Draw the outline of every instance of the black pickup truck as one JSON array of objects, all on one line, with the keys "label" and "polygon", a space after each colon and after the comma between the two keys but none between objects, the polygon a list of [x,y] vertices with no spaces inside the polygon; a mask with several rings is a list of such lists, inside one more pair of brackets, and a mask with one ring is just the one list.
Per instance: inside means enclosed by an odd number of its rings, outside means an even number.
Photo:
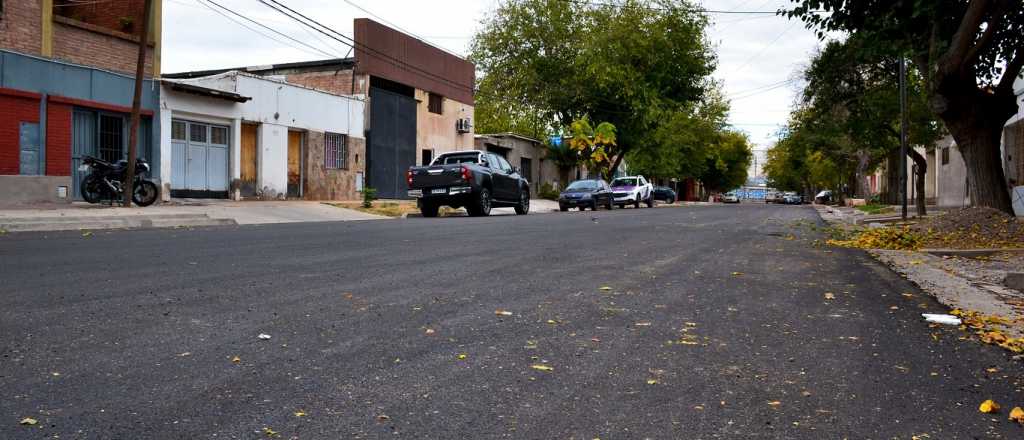
[{"label": "black pickup truck", "polygon": [[410,167],[407,173],[408,195],[418,199],[418,205],[424,217],[436,217],[441,206],[449,206],[455,208],[466,207],[470,216],[488,216],[492,207],[514,207],[517,214],[524,215],[528,213],[530,201],[530,187],[526,179],[501,156],[489,152],[477,151],[462,151],[441,154],[436,157],[429,166]]}]

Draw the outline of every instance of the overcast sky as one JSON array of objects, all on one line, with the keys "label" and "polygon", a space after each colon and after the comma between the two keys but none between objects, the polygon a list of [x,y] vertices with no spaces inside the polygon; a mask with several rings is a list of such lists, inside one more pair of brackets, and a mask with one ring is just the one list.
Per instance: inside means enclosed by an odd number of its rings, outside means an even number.
[{"label": "overcast sky", "polygon": [[[731,123],[748,134],[756,145],[759,166],[763,161],[763,150],[773,143],[778,126],[784,123],[799,84],[795,82],[788,83],[818,45],[816,38],[798,22],[771,15],[711,14],[715,24],[708,32],[719,56],[717,78],[723,81],[726,93],[732,100]],[[163,27],[163,71],[168,72],[266,64],[345,56],[350,48],[302,27],[254,0],[212,0],[218,3],[314,47],[309,48],[260,28],[237,17],[231,17],[274,38],[269,38],[244,27],[211,10],[215,7],[200,0],[166,0],[164,4]],[[376,18],[352,5],[361,7],[402,29],[461,56],[466,53],[470,39],[482,19],[494,10],[497,0],[349,0],[279,0],[285,4],[351,37],[353,19],[361,17]],[[706,9],[730,11],[772,11],[788,5],[788,0],[702,0]]]}]

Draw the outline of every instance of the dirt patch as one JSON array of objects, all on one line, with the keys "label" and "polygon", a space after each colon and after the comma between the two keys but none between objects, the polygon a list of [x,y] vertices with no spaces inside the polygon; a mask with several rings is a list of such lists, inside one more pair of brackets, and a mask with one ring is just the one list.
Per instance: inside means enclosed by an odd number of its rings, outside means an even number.
[{"label": "dirt patch", "polygon": [[[407,214],[419,214],[420,212],[415,202],[409,202],[403,201],[399,202],[385,201],[375,201],[372,207],[368,208],[363,207],[361,202],[346,202],[328,203],[332,206],[351,209],[372,214],[396,218],[401,217]],[[442,207],[439,211],[439,216],[458,216],[464,214],[464,210],[457,210],[447,207]]]},{"label": "dirt patch", "polygon": [[988,248],[1024,248],[1024,222],[998,210],[982,207],[970,207],[953,211],[931,218],[910,226],[910,230],[924,237],[923,247],[965,249]]}]

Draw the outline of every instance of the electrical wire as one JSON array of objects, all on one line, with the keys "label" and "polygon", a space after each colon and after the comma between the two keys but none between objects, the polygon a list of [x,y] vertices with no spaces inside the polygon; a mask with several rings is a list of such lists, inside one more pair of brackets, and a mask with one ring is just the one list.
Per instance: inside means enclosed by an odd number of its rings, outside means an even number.
[{"label": "electrical wire", "polygon": [[[377,19],[387,25],[391,26],[391,27],[414,37],[423,41],[428,41],[427,38],[418,35],[401,27],[381,16],[370,11],[356,3],[350,0],[343,0],[344,2],[357,9]],[[438,45],[434,45],[435,47],[452,55],[459,56],[459,55],[445,48]]]},{"label": "electrical wire", "polygon": [[258,26],[274,33],[287,39],[319,53],[330,58],[336,57],[337,55],[325,51],[308,44],[276,30],[257,21],[243,15],[212,0],[205,0],[205,2],[209,3],[234,15]]},{"label": "electrical wire", "polygon": [[298,50],[305,53],[319,57],[319,53],[312,52],[290,44],[249,26],[242,22],[216,9],[212,6],[202,2],[201,0],[197,0],[195,1],[209,10],[250,31],[278,43]]},{"label": "electrical wire", "polygon": [[456,88],[473,93],[474,87],[453,81],[446,77],[430,72],[380,51],[357,41],[285,5],[277,0],[258,0],[263,4],[288,17],[330,38],[351,46],[353,48],[357,47],[367,54],[389,62],[393,65],[409,71],[414,71],[426,76],[448,84]]}]

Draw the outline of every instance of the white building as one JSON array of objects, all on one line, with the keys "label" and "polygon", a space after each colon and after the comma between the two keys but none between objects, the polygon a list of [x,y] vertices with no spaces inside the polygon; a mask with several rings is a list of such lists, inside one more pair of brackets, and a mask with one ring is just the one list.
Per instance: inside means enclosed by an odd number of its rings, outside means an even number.
[{"label": "white building", "polygon": [[234,71],[191,79],[162,80],[160,96],[161,153],[160,179],[164,186],[161,193],[166,201],[171,197],[216,197],[237,199],[247,197],[270,199],[287,197],[311,199],[354,199],[362,185],[363,167],[360,161],[365,159],[364,117],[366,104],[363,97],[335,95],[278,80]]}]

